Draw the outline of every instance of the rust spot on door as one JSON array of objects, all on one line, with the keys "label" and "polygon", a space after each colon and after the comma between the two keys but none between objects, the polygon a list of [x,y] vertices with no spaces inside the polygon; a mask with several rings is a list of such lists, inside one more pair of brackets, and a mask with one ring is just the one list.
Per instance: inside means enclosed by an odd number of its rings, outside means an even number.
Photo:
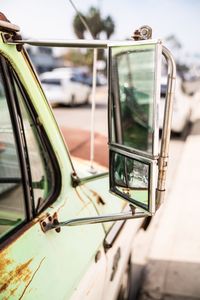
[{"label": "rust spot on door", "polygon": [[12,260],[7,258],[6,255],[6,253],[4,252],[2,253],[0,253],[0,279],[1,279],[4,273],[7,266],[11,264],[12,264]]},{"label": "rust spot on door", "polygon": [[28,283],[32,275],[32,272],[29,267],[33,259],[34,258],[32,258],[25,262],[21,264],[16,265],[16,263],[12,260],[7,257],[7,253],[1,253],[0,256],[0,298],[3,299],[9,299],[9,296],[14,295],[16,290],[17,290],[21,283],[23,282],[26,284]]}]

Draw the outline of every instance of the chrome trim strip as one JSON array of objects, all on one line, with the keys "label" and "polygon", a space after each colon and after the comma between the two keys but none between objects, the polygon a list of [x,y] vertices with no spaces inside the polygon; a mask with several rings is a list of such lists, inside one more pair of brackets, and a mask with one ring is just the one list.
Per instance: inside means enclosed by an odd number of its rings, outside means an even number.
[{"label": "chrome trim strip", "polygon": [[155,62],[155,79],[154,90],[153,109],[154,109],[153,116],[153,126],[154,130],[153,135],[153,150],[153,156],[158,156],[159,154],[159,114],[160,94],[160,88],[161,84],[160,80],[161,76],[161,72],[162,52],[162,46],[161,41],[156,45]]},{"label": "chrome trim strip", "polygon": [[115,221],[132,219],[145,217],[151,215],[150,213],[146,213],[141,211],[135,212],[131,210],[129,212],[125,212],[108,215],[96,216],[95,217],[77,218],[62,222],[60,222],[56,220],[56,222],[52,222],[48,221],[48,218],[41,221],[41,227],[44,232],[46,232],[52,229],[56,229],[58,233],[60,231],[60,227],[67,226],[71,226],[84,225],[100,223],[105,222],[110,222]]},{"label": "chrome trim strip", "polygon": [[164,46],[163,45],[162,53],[166,60],[168,67],[168,75],[167,88],[165,108],[162,134],[161,143],[160,155],[158,167],[159,170],[158,177],[156,196],[156,209],[160,206],[164,199],[165,187],[166,179],[166,175],[168,164],[169,147],[171,131],[171,127],[173,108],[173,103],[175,90],[176,70],[176,65],[173,57],[170,51]]},{"label": "chrome trim strip", "polygon": [[118,41],[114,41],[108,40],[108,47],[123,46],[140,45],[145,45],[161,43],[161,40],[159,39],[151,39],[147,40],[140,40],[136,41],[134,40]]},{"label": "chrome trim strip", "polygon": [[135,41],[132,40],[128,41],[120,41],[100,40],[88,40],[84,39],[54,40],[40,40],[28,39],[16,40],[11,38],[7,40],[8,45],[9,44],[26,44],[34,46],[61,47],[67,47],[88,48],[106,48],[116,46],[122,46],[137,45],[154,44],[159,42],[160,44],[160,40],[155,40]]},{"label": "chrome trim strip", "polygon": [[133,215],[132,211],[128,211],[130,212],[126,212],[109,215],[96,216],[94,217],[82,218],[72,219],[65,222],[59,222],[59,224],[54,228],[61,226],[72,226],[81,225],[94,224],[104,222],[116,221],[117,220],[131,219],[134,217],[140,217],[141,213],[143,215],[144,213],[142,212],[138,213],[135,215]]},{"label": "chrome trim strip", "polygon": [[121,154],[128,157],[141,161],[145,163],[145,162],[148,163],[152,163],[152,161],[156,161],[157,164],[158,158],[159,157],[154,158],[146,156],[145,157],[142,153],[143,156],[142,157],[140,153],[131,152],[127,152],[126,148],[122,147],[120,148],[118,144],[114,145],[115,144],[111,144],[110,146],[109,144],[109,149],[113,151]]},{"label": "chrome trim strip", "polygon": [[105,177],[109,175],[109,172],[105,172],[97,174],[92,174],[91,176],[80,178],[82,177],[79,177],[80,183],[79,183],[80,185],[84,184],[88,182],[90,182],[99,178],[101,178]]},{"label": "chrome trim strip", "polygon": [[18,40],[10,39],[6,41],[9,44],[25,44],[33,46],[54,47],[61,47],[88,48],[107,48],[108,42],[109,41],[95,40],[86,40],[82,39],[62,40]]},{"label": "chrome trim strip", "polygon": [[120,149],[124,151],[128,151],[126,152],[131,153],[139,157],[141,156],[151,160],[158,159],[159,157],[159,155],[155,155],[155,156],[146,152],[123,145],[116,143],[111,142],[109,143],[108,144],[110,148],[111,150],[111,148]]}]

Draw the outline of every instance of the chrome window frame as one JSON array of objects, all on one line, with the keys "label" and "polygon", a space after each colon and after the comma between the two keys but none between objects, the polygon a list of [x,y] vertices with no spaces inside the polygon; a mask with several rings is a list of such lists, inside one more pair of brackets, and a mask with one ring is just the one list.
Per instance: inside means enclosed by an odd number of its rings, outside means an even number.
[{"label": "chrome window frame", "polygon": [[111,76],[111,53],[113,47],[131,46],[148,45],[155,45],[156,47],[154,62],[156,71],[155,74],[154,90],[153,101],[153,134],[152,153],[147,152],[131,147],[126,146],[116,143],[112,142],[111,137],[112,139],[112,127],[113,127],[111,119],[112,102],[111,95],[111,90],[108,91],[108,113],[109,135],[109,145],[118,146],[122,147],[128,151],[133,152],[136,154],[148,157],[154,159],[158,158],[159,154],[159,123],[158,116],[159,112],[160,92],[160,77],[159,75],[161,71],[162,46],[162,43],[160,39],[157,40],[133,41],[114,42],[110,42],[108,45],[108,79],[110,83],[112,79]]},{"label": "chrome window frame", "polygon": [[[141,157],[140,155],[133,153],[128,152],[124,149],[117,147],[113,145],[110,145],[109,150],[113,152],[121,154],[129,158],[131,158],[149,165],[150,169],[149,168],[150,173],[149,180],[149,192],[148,201],[149,201],[148,205],[148,209],[146,209],[136,203],[138,201],[131,201],[129,200],[134,206],[139,207],[142,211],[150,213],[151,215],[155,213],[156,209],[155,202],[156,204],[155,198],[156,200],[156,192],[157,178],[158,172],[157,163],[157,159],[152,160],[152,159],[144,157]],[[112,189],[111,192],[120,197],[122,197],[114,191]],[[109,174],[110,178],[110,184],[112,184],[111,175],[111,169]]]}]

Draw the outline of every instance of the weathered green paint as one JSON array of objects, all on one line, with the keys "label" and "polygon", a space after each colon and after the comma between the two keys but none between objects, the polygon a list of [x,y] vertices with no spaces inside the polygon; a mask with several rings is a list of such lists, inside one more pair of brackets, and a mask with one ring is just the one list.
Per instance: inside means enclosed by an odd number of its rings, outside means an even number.
[{"label": "weathered green paint", "polygon": [[[109,192],[109,184],[108,177],[104,177],[104,178],[94,180],[90,182],[85,185],[85,188],[89,189],[90,193],[92,193],[91,196],[95,197],[96,194],[96,199],[94,202],[94,204],[98,211],[100,215],[111,214],[114,212],[119,213],[117,212],[121,212],[124,209],[127,204],[127,202],[114,195]],[[106,231],[107,232],[112,226],[112,222],[108,222],[110,223],[104,223],[102,224]],[[99,196],[102,199],[105,204],[104,205],[99,201],[98,200]]]}]

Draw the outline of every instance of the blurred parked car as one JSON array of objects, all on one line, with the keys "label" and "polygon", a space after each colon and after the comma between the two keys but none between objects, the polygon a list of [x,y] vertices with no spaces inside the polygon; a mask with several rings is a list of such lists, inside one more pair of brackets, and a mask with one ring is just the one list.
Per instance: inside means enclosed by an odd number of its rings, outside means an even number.
[{"label": "blurred parked car", "polygon": [[[190,98],[184,91],[182,87],[182,82],[181,78],[177,76],[176,82],[175,93],[172,121],[172,131],[175,133],[182,134],[188,126],[190,119],[192,107],[191,102],[192,102]],[[167,87],[167,78],[163,77],[161,81],[161,92],[160,111],[159,128],[162,129],[163,125],[163,120],[165,103],[165,99]]]},{"label": "blurred parked car", "polygon": [[75,72],[73,68],[57,68],[50,72],[46,72],[40,75],[41,82],[47,98],[49,102],[53,105],[58,104],[67,104],[72,106],[78,104],[84,103],[88,103],[91,90],[90,85],[80,80],[81,73]]},{"label": "blurred parked car", "polygon": [[[90,86],[92,86],[92,75],[91,75],[88,73],[78,73],[74,75],[77,80],[80,80],[80,82],[87,84]],[[107,83],[106,77],[102,74],[97,74],[96,81],[96,85],[97,87],[106,85]]]},{"label": "blurred parked car", "polygon": [[[68,72],[72,72],[72,80],[84,84],[91,86],[92,86],[92,84],[93,78],[91,73],[87,67],[77,67],[73,68],[59,67],[61,68],[56,68],[52,71],[54,72],[58,72],[63,73],[67,71]],[[101,73],[98,72],[96,78],[96,86],[98,87],[107,85],[107,79],[105,75]]]}]

